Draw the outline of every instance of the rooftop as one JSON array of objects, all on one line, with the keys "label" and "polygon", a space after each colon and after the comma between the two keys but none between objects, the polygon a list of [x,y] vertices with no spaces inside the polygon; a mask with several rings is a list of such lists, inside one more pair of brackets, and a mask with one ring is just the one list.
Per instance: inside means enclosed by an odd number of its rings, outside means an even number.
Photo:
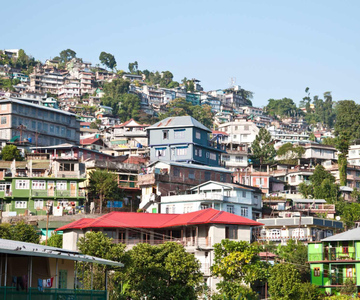
[{"label": "rooftop", "polygon": [[321,240],[322,242],[341,241],[359,241],[360,239],[360,227],[358,228],[353,229],[334,235]]},{"label": "rooftop", "polygon": [[66,225],[55,230],[62,231],[72,229],[108,228],[162,228],[193,225],[208,224],[228,224],[248,226],[261,226],[263,224],[247,218],[235,215],[230,213],[209,208],[208,209],[182,214],[161,214],[141,213],[119,212],[112,212],[95,219],[82,219]]},{"label": "rooftop", "polygon": [[178,117],[169,117],[156,123],[146,129],[149,129],[172,128],[196,127],[199,128],[211,133],[211,130],[192,117],[190,116],[182,116]]}]

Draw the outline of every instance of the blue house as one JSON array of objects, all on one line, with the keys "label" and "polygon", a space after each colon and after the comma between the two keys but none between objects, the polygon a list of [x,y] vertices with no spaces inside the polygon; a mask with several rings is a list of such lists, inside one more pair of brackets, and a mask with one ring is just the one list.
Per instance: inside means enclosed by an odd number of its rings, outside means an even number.
[{"label": "blue house", "polygon": [[147,128],[148,132],[150,152],[150,161],[167,161],[184,162],[212,166],[220,166],[221,162],[221,154],[226,152],[225,147],[216,141],[212,142],[210,139],[211,130],[190,116],[183,116],[179,117],[170,117],[160,121],[153,125]]}]

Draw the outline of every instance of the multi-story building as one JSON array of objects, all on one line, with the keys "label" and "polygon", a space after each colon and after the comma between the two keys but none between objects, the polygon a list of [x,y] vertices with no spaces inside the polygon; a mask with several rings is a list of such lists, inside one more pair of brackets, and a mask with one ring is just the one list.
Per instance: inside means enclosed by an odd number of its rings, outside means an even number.
[{"label": "multi-story building", "polygon": [[40,93],[45,93],[49,92],[53,94],[58,94],[59,88],[63,86],[64,84],[65,76],[67,73],[62,72],[54,70],[48,71],[50,70],[36,70],[31,74],[30,75],[30,86],[33,91],[33,92]]},{"label": "multi-story building", "polygon": [[[254,219],[261,218],[262,212],[262,192],[258,189],[238,184],[210,181],[191,188],[184,194],[165,196],[161,196],[161,202],[154,204],[147,208],[147,212],[158,211],[162,213],[174,213],[179,214],[197,211],[204,209],[211,208]],[[158,209],[158,205],[161,207]]]},{"label": "multi-story building", "polygon": [[225,147],[217,142],[210,142],[209,136],[212,131],[190,116],[183,116],[181,117],[170,117],[160,121],[147,128],[149,138],[150,156],[150,161],[164,161],[185,162],[194,164],[198,164],[210,166],[220,166],[221,162],[221,154],[225,152]]},{"label": "multi-story building", "polygon": [[192,253],[201,262],[201,270],[203,274],[206,285],[210,287],[212,291],[216,290],[217,279],[212,277],[210,270],[214,260],[213,248],[214,244],[219,243],[224,239],[228,239],[236,241],[244,241],[251,242],[252,238],[251,231],[251,227],[263,225],[256,221],[229,213],[208,208],[208,209],[182,214],[161,214],[114,212],[110,213],[95,219],[82,219],[71,223],[57,229],[63,232],[63,248],[74,251],[77,250],[77,243],[79,238],[84,236],[88,232],[93,230],[100,231],[107,235],[108,237],[113,238],[115,243],[123,243],[127,245],[127,249],[131,249],[135,245],[139,243],[147,243],[151,245],[157,245],[165,242],[172,241],[182,244],[187,252]]},{"label": "multi-story building", "polygon": [[349,164],[352,165],[356,166],[360,166],[360,144],[353,144],[355,145],[350,145],[347,159]]},{"label": "multi-story building", "polygon": [[220,111],[221,107],[221,101],[220,99],[209,94],[203,93],[202,92],[200,98],[201,102],[201,106],[206,105],[212,106],[211,107],[212,112],[216,113]]},{"label": "multi-story building", "polygon": [[79,187],[79,182],[85,181],[85,169],[84,165],[80,163],[78,159],[72,158],[50,158],[50,154],[39,154],[35,153],[27,155],[27,161],[14,162],[6,161],[2,161],[0,168],[0,196],[3,200],[3,216],[30,215],[39,215],[46,214],[46,210],[52,207],[53,214],[61,215],[68,212],[74,214],[77,206],[81,206],[85,197],[85,193]]},{"label": "multi-story building", "polygon": [[222,162],[225,163],[225,167],[233,171],[234,171],[245,168],[248,166],[248,157],[249,155],[248,148],[247,144],[237,145],[231,144],[226,148],[227,153],[226,154],[222,154]]},{"label": "multi-story building", "polygon": [[90,94],[92,91],[92,81],[94,76],[93,73],[89,72],[81,72],[79,76],[80,82],[80,94],[83,95],[87,93]]},{"label": "multi-story building", "polygon": [[58,88],[58,93],[59,99],[66,99],[79,98],[81,93],[80,92],[80,81],[78,80],[73,79],[71,80],[67,80],[67,83]]},{"label": "multi-story building", "polygon": [[40,146],[53,145],[68,143],[79,144],[80,136],[80,127],[75,114],[69,113],[62,110],[30,103],[23,101],[10,98],[0,99],[0,138],[8,140],[18,140],[22,143],[24,140]]},{"label": "multi-story building", "polygon": [[259,229],[257,241],[271,241],[280,244],[286,244],[289,239],[293,239],[300,240],[304,242],[320,241],[322,238],[330,236],[341,231],[343,227],[343,223],[339,221],[325,219],[309,216],[302,216],[300,212],[298,216],[279,218],[269,218],[257,219],[257,222],[264,223],[263,227]]},{"label": "multi-story building", "polygon": [[242,119],[236,119],[231,122],[227,122],[219,125],[219,130],[227,133],[228,134],[227,138],[225,135],[222,141],[223,144],[246,144],[250,147],[252,143],[255,139],[260,129],[251,121],[244,118]]},{"label": "multi-story building", "polygon": [[360,279],[359,275],[360,271],[360,228],[356,228],[322,239],[320,243],[308,243],[308,260],[310,265],[311,283],[319,287],[323,293],[333,294],[337,294],[339,289],[340,288],[346,285],[347,281],[352,281],[356,286],[356,294],[358,294],[360,290]]},{"label": "multi-story building", "polygon": [[189,102],[193,105],[200,105],[201,103],[201,98],[200,100],[201,94],[199,93],[192,93],[188,92],[187,94],[186,92],[186,98],[185,98],[187,102]]},{"label": "multi-story building", "polygon": [[263,109],[261,108],[259,108],[251,106],[243,106],[239,108],[243,111],[243,114],[255,116],[262,116],[263,114]]}]

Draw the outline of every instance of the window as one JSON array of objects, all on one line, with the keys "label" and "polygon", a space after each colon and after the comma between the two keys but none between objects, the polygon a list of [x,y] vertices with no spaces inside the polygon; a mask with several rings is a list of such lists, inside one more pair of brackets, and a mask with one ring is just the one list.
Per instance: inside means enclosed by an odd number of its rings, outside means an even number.
[{"label": "window", "polygon": [[242,197],[245,198],[247,197],[247,195],[246,191],[242,191]]},{"label": "window", "polygon": [[43,129],[46,134],[48,131],[48,124],[47,123],[43,123]]},{"label": "window", "polygon": [[236,162],[243,162],[243,156],[236,156],[235,159]]},{"label": "window", "polygon": [[57,190],[67,190],[67,182],[65,181],[57,181],[56,186]]},{"label": "window", "polygon": [[175,205],[167,205],[166,208],[166,213],[169,214],[174,214],[175,212]]},{"label": "window", "polygon": [[193,170],[189,170],[189,174],[188,178],[191,179],[195,179],[195,171]]},{"label": "window", "polygon": [[245,131],[248,131],[249,129],[249,125],[245,125],[244,128]]},{"label": "window", "polygon": [[36,121],[32,121],[31,124],[32,129],[35,130],[36,130]]},{"label": "window", "polygon": [[180,175],[180,169],[176,167],[174,167],[173,170],[173,174],[175,177],[179,177]]},{"label": "window", "polygon": [[234,205],[227,205],[227,212],[230,213],[234,214]]},{"label": "window", "polygon": [[37,129],[38,131],[42,131],[42,124],[43,123],[39,122],[38,122],[37,126],[38,124]]},{"label": "window", "polygon": [[27,207],[27,201],[16,201],[15,204],[15,208],[18,209],[26,209]]},{"label": "window", "polygon": [[60,163],[60,169],[58,170],[63,171],[74,171],[75,167],[75,165],[71,163]]},{"label": "window", "polygon": [[197,130],[196,131],[196,139],[201,139],[201,132]]},{"label": "window", "polygon": [[220,174],[220,182],[226,182],[226,175],[224,174]]},{"label": "window", "polygon": [[4,191],[5,189],[5,183],[1,183],[0,186],[0,191]]},{"label": "window", "polygon": [[314,275],[315,277],[319,277],[320,275],[320,268],[319,267],[315,267],[314,270]]},{"label": "window", "polygon": [[16,180],[16,189],[29,189],[29,180]]},{"label": "window", "polygon": [[176,155],[179,156],[183,156],[187,155],[187,147],[182,147],[180,148],[176,148]]},{"label": "window", "polygon": [[59,289],[67,289],[67,270],[59,270]]},{"label": "window", "polygon": [[155,148],[155,156],[157,157],[166,156],[166,148]]},{"label": "window", "polygon": [[223,155],[222,158],[223,161],[230,161],[230,156],[228,155]]},{"label": "window", "polygon": [[7,119],[6,116],[2,116],[4,117],[1,117],[1,124],[6,124],[7,123]]},{"label": "window", "polygon": [[191,204],[185,204],[184,207],[184,213],[188,213],[193,211],[192,210],[193,205]]},{"label": "window", "polygon": [[7,109],[7,104],[2,104],[1,106],[1,110],[4,111],[8,110]]},{"label": "window", "polygon": [[177,139],[184,139],[185,137],[185,129],[180,129],[182,130],[174,130],[174,138]]},{"label": "window", "polygon": [[54,125],[50,125],[50,133],[54,133]]},{"label": "window", "polygon": [[61,127],[61,136],[65,136],[66,129],[63,127]]},{"label": "window", "polygon": [[205,171],[205,180],[207,181],[211,180],[211,173],[209,171]]},{"label": "window", "polygon": [[55,134],[59,135],[60,133],[60,127],[59,126],[55,126]]},{"label": "window", "polygon": [[163,130],[163,138],[164,140],[169,138],[169,137],[168,134],[169,136],[169,131],[167,130]]},{"label": "window", "polygon": [[216,153],[212,153],[212,151],[209,156],[210,156],[210,160],[216,160],[217,156]]},{"label": "window", "polygon": [[246,217],[248,217],[248,207],[241,207],[241,216]]},{"label": "window", "polygon": [[45,181],[41,180],[33,180],[32,183],[32,189],[39,189],[44,190],[46,187]]},{"label": "window", "polygon": [[44,205],[44,203],[43,199],[35,199],[34,202],[34,209],[43,209]]}]

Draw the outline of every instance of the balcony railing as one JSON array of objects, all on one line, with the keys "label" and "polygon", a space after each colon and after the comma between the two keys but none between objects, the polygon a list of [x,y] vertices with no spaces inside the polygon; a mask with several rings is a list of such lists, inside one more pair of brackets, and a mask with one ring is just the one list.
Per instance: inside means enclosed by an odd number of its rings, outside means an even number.
[{"label": "balcony railing", "polygon": [[324,212],[331,211],[335,211],[335,205],[331,204],[295,204],[293,208],[296,210],[306,210]]},{"label": "balcony railing", "polygon": [[30,299],[34,300],[53,299],[69,299],[98,300],[106,300],[107,292],[103,290],[84,290],[62,289],[58,289],[54,288],[46,289],[40,291],[36,288],[29,288],[28,291],[24,290],[17,290],[16,287],[0,287],[0,299],[6,300],[19,299]]},{"label": "balcony railing", "polygon": [[345,285],[346,281],[349,280],[353,281],[355,284],[356,280],[356,276],[354,275],[346,277],[345,278],[341,272],[340,274],[334,275],[330,275],[330,285],[336,285],[334,286],[341,285]]},{"label": "balcony railing", "polygon": [[123,243],[127,245],[135,245],[141,243],[146,243],[152,245],[156,245],[163,244],[166,242],[176,242],[184,246],[185,247],[193,247],[197,246],[204,247],[210,247],[211,245],[211,239],[210,237],[206,238],[200,237],[201,238],[192,237],[194,238],[189,237],[185,238],[173,238],[171,239],[167,237],[166,239],[151,239],[149,236],[148,239],[142,239],[138,238],[130,239],[112,239],[113,243]]},{"label": "balcony railing", "polygon": [[331,248],[327,251],[328,250],[325,250],[321,253],[319,253],[309,254],[309,261],[345,261],[354,260],[356,259],[355,252],[355,251],[351,249],[351,250],[347,247],[340,247],[338,248]]}]

